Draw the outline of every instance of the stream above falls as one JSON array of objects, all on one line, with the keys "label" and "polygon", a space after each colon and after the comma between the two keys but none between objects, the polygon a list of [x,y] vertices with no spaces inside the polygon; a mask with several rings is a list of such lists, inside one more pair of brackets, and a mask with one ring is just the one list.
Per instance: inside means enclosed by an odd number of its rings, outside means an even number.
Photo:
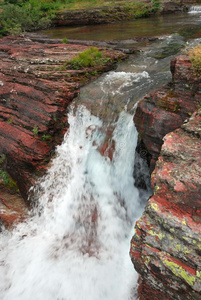
[{"label": "stream above falls", "polygon": [[186,38],[186,39],[200,37],[201,35],[201,11],[195,14],[188,13],[167,15],[153,16],[149,18],[143,18],[137,19],[130,21],[108,24],[84,26],[65,27],[61,27],[51,28],[40,32],[53,38],[62,38],[80,40],[92,40],[96,41],[121,40],[131,39],[135,37],[139,38],[148,37],[167,35],[177,33]]}]

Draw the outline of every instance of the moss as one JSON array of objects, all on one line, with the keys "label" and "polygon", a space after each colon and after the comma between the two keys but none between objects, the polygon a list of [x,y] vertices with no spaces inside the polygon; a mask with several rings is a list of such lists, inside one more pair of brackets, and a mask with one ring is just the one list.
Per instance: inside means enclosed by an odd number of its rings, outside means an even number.
[{"label": "moss", "polygon": [[44,141],[52,141],[52,136],[49,134],[43,134],[42,139]]},{"label": "moss", "polygon": [[38,136],[39,129],[37,125],[35,125],[33,129],[32,130],[32,131],[34,135],[34,136]]},{"label": "moss", "polygon": [[177,113],[178,113],[179,109],[179,101],[177,99],[178,95],[174,93],[171,91],[170,91],[163,97],[158,99],[157,103],[159,108],[163,109],[170,112]]},{"label": "moss", "polygon": [[172,272],[172,273],[178,277],[179,277],[186,281],[185,282],[191,286],[193,286],[195,282],[196,277],[192,275],[187,271],[179,265],[174,262],[170,261],[166,259],[165,259],[161,261],[163,262],[163,264],[167,266]]},{"label": "moss", "polygon": [[200,79],[201,77],[201,47],[200,45],[190,50],[189,53],[190,58],[193,70],[195,75],[199,77]]},{"label": "moss", "polygon": [[3,182],[6,187],[12,190],[19,192],[19,190],[16,183],[3,168],[0,168],[0,178]]}]

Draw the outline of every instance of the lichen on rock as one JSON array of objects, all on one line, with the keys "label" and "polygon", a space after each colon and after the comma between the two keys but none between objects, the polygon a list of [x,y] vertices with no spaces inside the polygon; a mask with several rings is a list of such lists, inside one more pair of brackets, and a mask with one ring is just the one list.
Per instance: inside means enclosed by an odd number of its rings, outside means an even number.
[{"label": "lichen on rock", "polygon": [[[200,100],[200,81],[193,74],[188,57],[180,56],[172,60],[172,68],[174,79],[174,85],[180,106],[175,123],[167,127],[166,118],[172,116],[173,112],[167,111],[164,115],[164,119],[157,118],[165,108],[158,105],[158,100],[164,90],[150,94],[140,103],[137,115],[140,111],[144,118],[136,125],[144,134],[144,142],[157,161],[151,180],[154,193],[147,203],[143,215],[137,222],[135,228],[135,234],[131,242],[130,254],[132,262],[140,275],[138,292],[141,300],[166,299],[172,300],[201,299],[201,278],[200,274],[201,266],[201,112],[198,108]],[[152,121],[152,128],[146,131],[147,126],[146,113]],[[191,108],[195,111],[188,121],[183,122]],[[194,93],[187,91],[185,87],[187,83],[191,86]],[[150,102],[155,111],[146,109]],[[139,115],[134,119],[138,122],[140,120]],[[159,133],[155,132],[158,127]],[[174,127],[179,128],[173,131]],[[168,133],[163,137],[164,132]]]}]

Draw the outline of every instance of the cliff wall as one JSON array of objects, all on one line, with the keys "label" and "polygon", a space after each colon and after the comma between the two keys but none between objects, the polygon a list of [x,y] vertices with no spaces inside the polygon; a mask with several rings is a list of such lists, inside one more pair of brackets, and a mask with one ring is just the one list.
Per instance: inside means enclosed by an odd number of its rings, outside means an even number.
[{"label": "cliff wall", "polygon": [[[135,234],[131,242],[130,256],[135,268],[140,275],[138,292],[141,300],[156,300],[160,299],[172,300],[201,299],[201,112],[199,108],[201,101],[201,92],[200,79],[193,74],[189,58],[182,55],[172,60],[171,65],[173,76],[173,83],[158,91],[151,93],[140,102],[135,117],[136,125],[139,130],[145,144],[152,156],[152,169],[156,165],[151,180],[154,194],[148,201],[142,216],[135,225]],[[188,120],[184,122],[194,110],[198,110]]]},{"label": "cliff wall", "polygon": [[103,50],[108,59],[107,62],[94,67],[82,68],[75,70],[62,68],[66,62],[88,48],[88,46],[80,45],[67,45],[57,41],[40,38],[38,41],[34,41],[28,37],[5,37],[0,39],[0,153],[0,176],[4,181],[8,181],[8,173],[12,179],[11,183],[16,182],[18,190],[18,195],[13,196],[8,194],[6,188],[0,179],[0,223],[2,222],[7,226],[24,215],[25,205],[19,194],[19,191],[25,200],[27,200],[28,191],[38,177],[44,174],[48,163],[53,155],[56,146],[62,142],[64,133],[67,131],[68,127],[67,117],[68,107],[74,97],[76,97],[79,91],[79,87],[102,72],[107,71],[114,67],[114,62],[126,56],[118,51]]}]

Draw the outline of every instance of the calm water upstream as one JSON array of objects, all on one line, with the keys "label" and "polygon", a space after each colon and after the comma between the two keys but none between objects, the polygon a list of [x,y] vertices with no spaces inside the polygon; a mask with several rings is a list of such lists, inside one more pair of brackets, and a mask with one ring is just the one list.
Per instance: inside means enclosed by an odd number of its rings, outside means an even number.
[{"label": "calm water upstream", "polygon": [[107,40],[123,40],[135,37],[148,37],[166,35],[178,33],[187,38],[194,37],[201,37],[201,14],[197,13],[197,14],[184,13],[186,14],[155,16],[150,18],[140,19],[135,20],[126,22],[110,24],[76,27],[61,27],[42,31],[42,33],[54,38],[62,38],[81,40],[94,40],[98,41]]},{"label": "calm water upstream", "polygon": [[[4,231],[0,237],[0,300],[136,300],[137,275],[130,261],[129,254],[130,241],[135,221],[142,214],[144,203],[151,191],[145,191],[142,195],[135,186],[133,177],[135,150],[138,135],[133,122],[133,116],[136,104],[147,92],[167,82],[172,78],[169,69],[170,59],[178,50],[186,46],[186,36],[182,36],[177,33],[164,29],[165,24],[164,17],[153,20],[138,20],[137,24],[142,24],[141,32],[151,31],[148,24],[155,22],[156,35],[163,34],[161,38],[147,46],[141,52],[118,65],[116,70],[105,74],[81,89],[79,97],[74,102],[69,110],[68,120],[70,125],[70,129],[64,138],[63,144],[57,147],[57,154],[47,175],[33,189],[38,205],[31,213],[26,223],[20,224],[11,232]],[[175,16],[170,18],[177,24],[182,23],[179,32],[191,32],[189,25],[200,29],[200,17],[192,15],[187,17],[188,27],[184,22],[184,16]],[[106,33],[110,39],[119,36],[119,30],[113,29],[110,33]],[[147,178],[147,166],[142,164],[145,180],[149,185]],[[187,43],[201,43],[199,39]],[[109,29],[113,27],[121,25],[108,25]],[[132,23],[125,23],[125,28]],[[77,32],[84,30],[82,26]],[[155,30],[152,25],[152,35]],[[74,38],[80,38],[74,33]],[[71,38],[66,33],[64,37]],[[97,26],[87,30],[94,30]],[[177,25],[168,26],[172,28]]]}]

